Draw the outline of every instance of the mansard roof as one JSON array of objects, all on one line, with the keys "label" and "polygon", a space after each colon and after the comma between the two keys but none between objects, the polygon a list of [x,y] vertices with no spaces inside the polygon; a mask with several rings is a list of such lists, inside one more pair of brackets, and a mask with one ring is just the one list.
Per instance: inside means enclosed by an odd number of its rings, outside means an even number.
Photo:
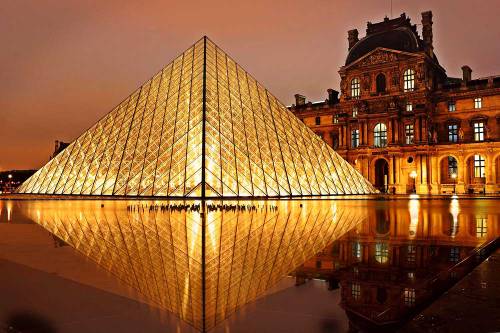
[{"label": "mansard roof", "polygon": [[369,22],[367,25],[366,36],[357,42],[349,51],[346,61],[346,66],[379,47],[407,52],[418,52],[423,50],[423,43],[419,36],[415,25],[412,25],[409,18],[403,13],[400,17],[393,19],[386,18],[381,22],[373,24]]}]

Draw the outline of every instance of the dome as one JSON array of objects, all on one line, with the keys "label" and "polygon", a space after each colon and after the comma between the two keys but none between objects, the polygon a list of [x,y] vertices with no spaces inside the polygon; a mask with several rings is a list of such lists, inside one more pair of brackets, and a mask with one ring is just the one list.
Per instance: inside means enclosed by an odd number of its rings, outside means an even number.
[{"label": "dome", "polygon": [[421,45],[418,37],[409,27],[398,27],[398,28],[371,34],[369,34],[354,45],[349,52],[346,61],[346,65],[348,65],[367,54],[373,50],[379,47],[401,51],[410,52],[415,52],[420,51]]}]

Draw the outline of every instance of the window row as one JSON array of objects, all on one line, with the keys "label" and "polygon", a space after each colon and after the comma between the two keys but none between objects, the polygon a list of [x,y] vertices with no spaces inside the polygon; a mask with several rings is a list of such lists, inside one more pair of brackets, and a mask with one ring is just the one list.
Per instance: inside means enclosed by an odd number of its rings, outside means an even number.
[{"label": "window row", "polygon": [[[456,143],[459,142],[459,139],[464,139],[460,137],[464,135],[460,131],[460,129],[458,124],[449,124],[448,127],[448,141],[452,143]],[[474,141],[480,142],[485,140],[485,123],[481,121],[482,122],[474,122],[473,125],[473,137]]]},{"label": "window row", "polygon": [[[473,103],[474,101],[474,109],[481,109],[482,107],[482,98],[480,97],[476,97],[478,98],[474,98]],[[448,104],[448,111],[451,112],[455,112],[456,110],[456,102],[454,101],[449,101]]]},{"label": "window row", "polygon": [[[415,90],[415,70],[410,68],[405,70],[403,74],[403,88],[404,92],[409,92]],[[361,83],[359,78],[356,77],[351,80],[350,85],[350,96],[356,99],[361,96]],[[384,74],[381,73],[376,76],[376,89],[377,93],[381,93],[386,92],[386,78]]]}]

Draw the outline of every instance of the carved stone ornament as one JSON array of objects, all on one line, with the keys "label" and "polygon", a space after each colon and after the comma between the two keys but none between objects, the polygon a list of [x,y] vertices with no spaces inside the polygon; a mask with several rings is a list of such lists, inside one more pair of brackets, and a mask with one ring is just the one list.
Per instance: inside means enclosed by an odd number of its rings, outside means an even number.
[{"label": "carved stone ornament", "polygon": [[363,77],[362,82],[362,86],[364,91],[366,91],[370,89],[371,84],[370,75],[366,74]]},{"label": "carved stone ornament", "polygon": [[363,66],[367,66],[379,64],[388,62],[392,62],[397,60],[397,55],[393,53],[385,52],[377,52],[362,60],[360,65]]}]

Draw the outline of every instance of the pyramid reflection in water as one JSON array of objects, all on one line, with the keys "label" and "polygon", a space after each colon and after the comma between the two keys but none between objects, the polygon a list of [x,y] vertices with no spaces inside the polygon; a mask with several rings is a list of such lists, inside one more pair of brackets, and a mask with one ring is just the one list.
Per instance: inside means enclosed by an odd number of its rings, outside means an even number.
[{"label": "pyramid reflection in water", "polygon": [[[199,330],[207,331],[225,319],[239,307],[263,295],[282,278],[364,219],[366,215],[365,210],[346,201],[264,201],[224,202],[225,205],[254,206],[254,210],[207,210],[203,213],[196,211],[172,211],[160,208],[169,202],[137,201],[60,201],[26,201],[22,205],[25,214],[39,224],[143,294],[148,301],[175,314]],[[201,205],[201,201],[191,202],[185,204]]]},{"label": "pyramid reflection in water", "polygon": [[31,177],[18,189],[18,193],[71,195],[149,196],[162,197],[277,197],[375,193],[373,186],[355,169],[295,116],[266,89],[211,41],[206,36],[175,59],[117,106]]}]

